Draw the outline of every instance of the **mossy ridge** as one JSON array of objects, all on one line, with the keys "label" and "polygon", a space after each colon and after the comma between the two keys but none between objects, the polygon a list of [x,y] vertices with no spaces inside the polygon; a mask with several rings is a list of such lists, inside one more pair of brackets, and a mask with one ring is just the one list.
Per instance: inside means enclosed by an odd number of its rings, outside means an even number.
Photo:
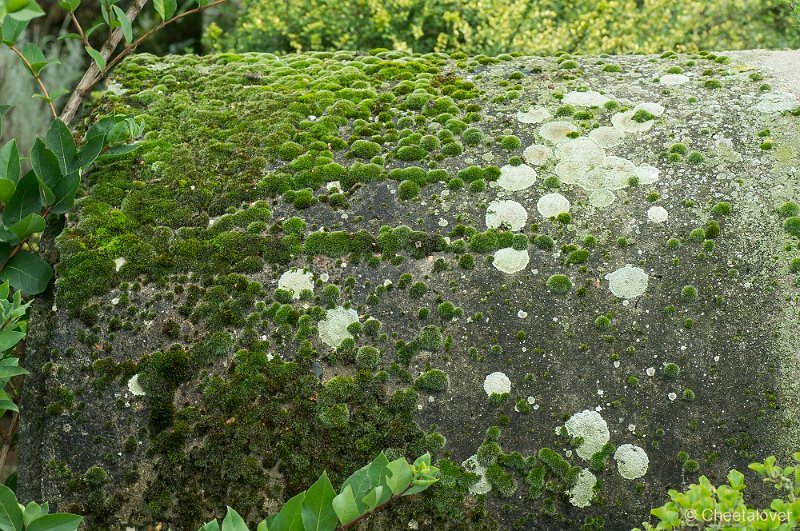
[{"label": "mossy ridge", "polygon": [[[226,349],[225,357],[235,351],[263,354],[268,349],[260,342],[259,328],[253,324],[251,314],[260,313],[259,318],[270,322],[263,324],[276,334],[268,338],[276,344],[293,352],[298,343],[313,336],[313,320],[318,319],[324,303],[307,311],[277,295],[274,302],[267,300],[265,308],[256,306],[273,290],[266,288],[266,282],[249,292],[253,277],[262,280],[263,264],[256,259],[274,255],[275,262],[268,262],[274,273],[295,265],[323,266],[321,270],[330,271],[346,262],[350,264],[354,249],[367,242],[370,248],[383,232],[376,226],[365,232],[342,225],[331,226],[325,234],[334,236],[328,243],[329,236],[316,236],[323,241],[319,249],[313,249],[309,256],[299,257],[308,238],[320,225],[315,226],[313,210],[304,208],[317,199],[322,204],[325,193],[319,194],[324,178],[337,176],[345,187],[356,163],[360,172],[352,183],[354,189],[360,185],[368,191],[373,180],[393,179],[396,183],[386,183],[392,186],[403,181],[418,182],[425,199],[432,172],[438,182],[443,172],[461,181],[461,186],[478,171],[456,166],[455,160],[438,161],[437,169],[423,168],[422,162],[389,160],[389,151],[382,160],[349,158],[345,146],[354,136],[351,130],[358,119],[369,122],[357,126],[371,129],[367,114],[348,98],[369,98],[372,89],[378,94],[386,88],[370,82],[369,85],[351,83],[348,87],[360,92],[345,92],[342,99],[335,101],[344,113],[356,113],[348,118],[348,124],[335,127],[345,143],[330,140],[342,146],[341,149],[324,149],[317,142],[322,137],[314,136],[333,129],[323,120],[320,129],[299,138],[293,135],[307,133],[311,124],[303,124],[303,121],[320,123],[320,120],[305,120],[306,107],[293,106],[293,111],[287,111],[296,102],[296,96],[292,95],[291,83],[298,83],[301,93],[308,87],[309,80],[297,75],[295,68],[315,68],[318,62],[335,59],[331,56],[299,56],[286,60],[268,57],[224,56],[195,62],[179,59],[180,66],[172,65],[157,74],[145,70],[141,81],[145,82],[145,76],[159,77],[163,86],[148,94],[139,103],[133,102],[133,97],[108,95],[100,113],[114,108],[126,112],[128,109],[151,110],[160,109],[164,116],[150,119],[154,132],[149,136],[141,158],[134,158],[114,168],[99,167],[88,176],[93,184],[92,196],[84,199],[61,240],[64,277],[68,280],[58,285],[61,307],[83,306],[79,312],[92,328],[87,328],[84,337],[87,350],[99,343],[104,321],[98,303],[106,307],[117,286],[122,291],[124,282],[129,282],[132,299],[137,290],[152,295],[153,290],[163,290],[163,305],[144,308],[146,302],[142,298],[132,305],[134,312],[139,311],[134,320],[156,319],[158,311],[174,299],[168,298],[169,291],[183,288],[184,294],[175,294],[175,300],[186,306],[181,311],[199,332],[192,340],[199,343],[205,332],[242,329],[241,337],[236,338],[236,346]],[[673,322],[666,320],[655,330],[645,333],[638,330],[629,330],[627,312],[621,306],[614,306],[620,302],[593,288],[594,263],[619,258],[622,252],[627,258],[643,247],[641,241],[633,241],[628,233],[625,246],[617,250],[614,241],[622,230],[614,219],[601,229],[604,235],[596,250],[594,248],[586,265],[575,263],[566,272],[563,262],[579,247],[576,230],[591,229],[600,235],[599,227],[586,227],[582,211],[575,211],[575,226],[565,224],[562,228],[544,224],[536,229],[525,230],[531,237],[536,237],[543,248],[542,256],[547,254],[544,250],[555,248],[556,241],[562,252],[555,264],[548,265],[546,274],[542,270],[537,285],[543,286],[549,274],[568,273],[574,282],[574,292],[559,298],[559,307],[567,314],[568,310],[575,310],[574,315],[586,317],[585,324],[576,317],[563,318],[564,324],[550,324],[548,332],[562,344],[570,347],[570,357],[578,351],[580,358],[640,363],[642,350],[645,353],[657,343],[662,330],[673,331]],[[474,321],[481,322],[480,309],[489,313],[488,303],[508,312],[508,318],[518,319],[514,316],[515,305],[532,313],[538,308],[534,305],[519,299],[519,288],[524,282],[510,282],[501,286],[487,286],[471,273],[461,287],[471,295],[463,299],[446,291],[453,288],[437,281],[439,277],[424,280],[431,285],[424,289],[418,286],[414,293],[422,296],[417,329],[428,319],[438,319],[437,306],[452,298],[451,304],[463,306],[466,316],[475,315]],[[695,326],[690,337],[697,338],[711,330],[712,319],[725,319],[725,313],[711,302],[711,295],[734,297],[733,283],[722,284],[720,290],[709,290],[703,281],[682,273],[677,263],[668,268],[668,262],[674,258],[671,254],[666,261],[646,255],[638,259],[642,264],[667,272],[662,284],[676,296],[670,302],[679,302],[678,296],[683,285],[696,282],[701,294],[697,309],[702,304],[702,310],[709,315],[708,321],[694,314]],[[716,250],[701,259],[695,255],[704,241],[698,241],[696,246],[686,235],[679,235],[684,243],[680,253],[673,254],[685,264],[697,260],[698,270],[724,280],[726,252],[730,243],[726,237],[730,233],[723,219]],[[590,84],[603,66],[594,67],[584,59],[560,58],[561,63],[575,62],[581,69],[571,67],[556,72],[553,79],[559,84],[556,90],[540,90],[540,88],[531,88],[548,101],[548,107],[556,108],[560,89]],[[195,113],[192,99],[178,95],[179,106],[172,108],[170,103],[161,102],[157,91],[189,90],[179,83],[190,84],[196,75],[197,65],[211,65],[209,72],[214,73],[214,89],[221,92],[192,94],[201,101],[200,109]],[[516,349],[527,336],[486,338],[489,361],[508,364],[510,374],[518,380],[513,372],[521,369],[513,363],[513,357],[503,353]],[[178,407],[176,411],[163,410],[159,426],[164,428],[155,439],[162,433],[179,441],[188,432],[180,430],[189,426],[182,424],[186,418],[195,419],[191,410]],[[316,416],[319,425],[314,428],[336,429],[355,413],[350,404],[334,403],[325,406]],[[257,151],[263,147],[263,138],[247,128],[272,126],[264,122],[264,114],[287,115],[298,113],[289,117],[285,127],[269,140],[276,153]],[[400,354],[408,354],[412,370],[418,354],[413,348],[404,348],[400,342],[407,340],[413,345],[415,332],[404,329],[398,333],[396,326],[384,327],[385,333],[392,334],[392,339],[397,339],[385,354],[389,361]],[[481,250],[471,249],[474,253],[490,253],[500,245],[510,244],[516,247],[515,236],[506,230],[483,235],[476,239],[476,246]],[[640,390],[632,403],[627,400],[627,392],[612,384],[615,393],[619,393],[611,405],[623,415],[643,413],[640,406],[648,389]],[[614,325],[602,335],[576,333],[575,330],[594,330],[595,313],[577,311],[583,307],[605,313],[614,308]],[[484,115],[512,113],[515,107],[508,105],[509,101],[504,92],[516,92],[516,85],[501,85],[499,99],[491,102],[495,107],[484,105],[481,111]],[[466,345],[459,345],[459,337],[467,332],[470,316],[447,324],[446,334],[457,339],[455,348],[437,355],[455,357]],[[390,261],[392,253],[412,257],[413,248],[397,246],[394,235],[402,239],[409,235],[404,228],[395,235],[401,225],[391,226],[384,233],[390,248],[395,250],[385,253]],[[243,104],[236,98],[243,95],[246,102],[248,93],[261,87],[266,98],[274,97],[281,105],[272,106],[272,102],[260,116],[253,101]],[[732,449],[722,449],[723,458],[720,462],[730,461],[730,453],[754,451],[753,437],[747,431],[735,434],[741,442],[734,442]],[[378,317],[382,290],[369,288],[370,296],[354,298],[344,289],[344,299],[358,306],[362,300]],[[430,147],[436,143],[425,139],[427,131],[419,131],[415,117],[413,124],[407,123],[409,133],[396,141],[399,146],[401,139],[420,146],[427,141]],[[480,232],[473,227],[464,227],[460,248],[457,240],[449,245],[445,252],[457,255],[467,248],[467,237]],[[348,366],[348,357],[356,359],[359,342],[348,343],[342,350],[334,353],[343,366]],[[127,259],[117,272],[114,261],[118,250],[139,249],[146,260],[136,261],[134,255],[124,256]],[[273,66],[290,82],[284,92],[271,93],[276,84],[269,85]],[[537,364],[537,377],[544,378],[571,376],[568,367],[559,368],[560,373],[552,374],[546,363]],[[509,400],[496,413],[501,423],[517,422],[511,410],[516,400]],[[488,67],[478,73],[484,76],[476,85],[482,88],[498,84],[498,78],[508,76],[496,75]],[[552,66],[548,60],[532,59],[532,73],[552,75]],[[411,383],[413,376],[401,363],[389,370],[400,382]],[[166,123],[186,117],[192,128],[201,132],[186,132],[194,138],[185,144],[183,125],[176,126]],[[370,266],[375,266],[376,275],[390,269],[387,261],[374,256],[367,259]],[[635,437],[648,436],[654,420],[638,420]],[[68,285],[78,284],[84,271],[92,287],[91,291],[70,291]],[[547,351],[560,352],[559,345],[546,341],[531,348],[537,355]],[[160,493],[158,488],[152,491],[153,514],[167,514],[170,509],[159,506]],[[230,92],[224,92],[220,74],[241,76],[241,83],[229,83]],[[442,279],[452,278],[447,276],[448,265],[444,259],[435,262],[434,270]],[[699,392],[690,412],[695,415],[705,407],[705,398]],[[551,510],[556,517],[562,517],[553,496],[545,501],[545,512]],[[268,208],[272,217],[249,217],[248,210]],[[191,180],[178,177],[178,165],[173,166],[172,160],[187,166]],[[504,132],[499,126],[488,126],[486,142]],[[253,242],[261,242],[268,250],[261,257],[253,254]],[[307,220],[306,226],[299,228],[297,222],[287,223],[285,217],[301,216]],[[193,165],[194,150],[200,152],[200,158],[210,165],[205,168]],[[484,259],[491,257],[478,255],[476,269],[481,273],[488,269]],[[421,231],[409,221],[407,227],[413,232],[420,232],[433,241],[432,230]],[[426,105],[431,103],[433,97],[416,109],[408,109],[414,116],[423,115]],[[676,422],[672,427],[684,436],[693,430]],[[522,324],[510,331],[526,327],[528,339],[536,337],[536,329]],[[762,300],[750,309],[758,317],[765,307]],[[229,138],[216,137],[230,132],[231,121],[241,120]],[[340,55],[337,61],[351,62],[359,56],[353,54]],[[298,151],[298,146],[304,149],[308,140],[309,151],[319,151],[312,157]],[[172,456],[168,451],[161,466],[169,470]],[[396,95],[396,100],[385,104],[399,107],[405,94]],[[474,63],[487,66],[498,61],[482,58]],[[224,369],[215,373],[228,382],[231,377]],[[711,428],[715,433],[736,431],[736,428]],[[631,191],[630,202],[635,204],[641,191]],[[404,79],[386,82],[386,87],[398,87]],[[477,217],[463,223],[482,227]],[[163,327],[166,336],[175,333],[174,326]],[[678,62],[678,57],[663,58],[662,63]],[[685,356],[676,352],[683,366],[688,367]],[[418,106],[420,101],[428,98],[412,98],[412,106]],[[175,146],[160,144],[161,138],[168,142],[179,142]],[[510,449],[525,443],[519,440],[509,444]],[[452,128],[458,131],[463,125],[451,121]],[[173,272],[179,267],[185,267],[185,275]],[[152,273],[155,282],[141,282]],[[592,110],[598,117],[607,111],[601,109]],[[148,201],[153,200],[157,208],[147,209]],[[336,256],[328,260],[328,249],[333,249]],[[417,204],[414,199],[407,200],[410,209]],[[668,96],[673,103],[679,97],[678,93]],[[259,160],[251,160],[252,151],[258,153]],[[680,377],[697,375],[687,370]],[[504,67],[518,68],[518,64],[498,65]],[[380,135],[368,130],[367,138]],[[644,157],[644,147],[634,147]],[[737,201],[733,202],[734,213],[740,207]],[[531,278],[524,274],[517,278],[528,281]],[[176,333],[185,335],[188,325]],[[709,148],[699,148],[691,143],[692,149],[702,149],[705,153]],[[702,239],[706,238],[705,228],[700,229]],[[147,98],[153,98],[145,109],[144,103]],[[654,315],[661,307],[649,308]],[[691,382],[694,388],[701,389],[702,385]],[[191,360],[193,349],[186,345]],[[193,384],[181,384],[191,391]],[[685,315],[681,315],[675,322],[681,323]],[[171,180],[163,174],[176,174]],[[170,246],[174,244],[178,252],[172,252]],[[362,80],[355,71],[356,83]],[[448,129],[456,140],[459,135]],[[675,418],[685,420],[685,416],[674,415]],[[261,61],[272,66],[258,66]],[[456,117],[443,119],[445,124]],[[258,205],[258,201],[267,201],[266,205]],[[658,444],[669,446],[669,440]],[[231,218],[242,216],[240,222]],[[449,495],[457,495],[459,491],[449,492]],[[727,95],[723,89],[715,92]],[[75,264],[85,264],[85,270]],[[439,140],[442,148],[447,142]],[[699,454],[691,447],[693,456]],[[402,53],[395,60],[403,60]],[[160,352],[170,349],[168,344]],[[638,375],[644,367],[637,367]],[[458,178],[459,171],[467,170]],[[474,356],[479,361],[482,353]],[[88,301],[84,295],[94,297]],[[341,169],[350,170],[346,175]],[[489,498],[493,506],[496,500]],[[87,276],[96,274],[97,279]],[[450,503],[451,509],[458,504]],[[408,95],[414,94],[417,86]],[[146,360],[141,360],[144,369]],[[421,72],[421,74],[432,74],[432,72]]]}]

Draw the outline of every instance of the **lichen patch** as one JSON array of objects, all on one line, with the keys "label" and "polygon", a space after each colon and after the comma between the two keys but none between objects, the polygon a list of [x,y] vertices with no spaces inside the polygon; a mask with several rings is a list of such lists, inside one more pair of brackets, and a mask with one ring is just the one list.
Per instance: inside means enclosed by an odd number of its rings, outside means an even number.
[{"label": "lichen patch", "polygon": [[614,455],[614,460],[616,461],[618,471],[623,478],[631,480],[640,478],[646,474],[649,464],[649,459],[647,453],[641,447],[629,444],[624,444],[618,447]]},{"label": "lichen patch", "polygon": [[564,426],[571,437],[578,437],[583,440],[576,450],[577,455],[585,460],[589,459],[597,452],[609,441],[610,437],[607,423],[598,412],[587,409],[573,415],[567,420]]},{"label": "lichen patch", "polygon": [[625,299],[632,299],[641,296],[647,290],[649,277],[647,273],[641,268],[632,266],[628,264],[621,268],[613,272],[606,275],[605,278],[609,283],[609,290],[617,297]]},{"label": "lichen patch", "polygon": [[528,214],[524,207],[518,202],[511,200],[492,201],[488,206],[485,217],[485,222],[488,228],[495,228],[506,227],[513,231],[521,230],[525,225],[528,218]]},{"label": "lichen patch", "polygon": [[352,324],[359,321],[357,312],[353,309],[347,309],[341,306],[326,311],[326,317],[318,323],[318,332],[320,340],[327,345],[334,348],[338,347],[345,339],[353,337],[347,329]]}]

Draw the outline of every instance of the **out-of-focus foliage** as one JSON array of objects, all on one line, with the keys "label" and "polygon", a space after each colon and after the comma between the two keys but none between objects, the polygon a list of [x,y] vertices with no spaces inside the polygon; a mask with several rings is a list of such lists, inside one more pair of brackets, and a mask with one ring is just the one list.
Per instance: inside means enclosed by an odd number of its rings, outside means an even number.
[{"label": "out-of-focus foliage", "polygon": [[478,0],[338,0],[295,0],[287,3],[268,0],[241,0],[241,10],[233,28],[224,30],[212,23],[206,35],[206,42],[212,49],[246,51],[362,50],[386,48],[418,52],[464,52],[468,54],[519,52],[527,54],[548,54],[560,51],[586,53],[653,53],[673,50],[680,51],[800,47],[800,32],[790,4],[785,0]]}]

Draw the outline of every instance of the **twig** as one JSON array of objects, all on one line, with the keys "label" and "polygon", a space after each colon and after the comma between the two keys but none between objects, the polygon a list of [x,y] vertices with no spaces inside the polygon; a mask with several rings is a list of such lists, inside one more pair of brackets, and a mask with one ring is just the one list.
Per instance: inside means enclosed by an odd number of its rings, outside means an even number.
[{"label": "twig", "polygon": [[[96,63],[92,62],[71,94],[62,112],[60,117],[65,124],[69,124],[73,119],[85,97],[88,95],[94,85],[102,78],[100,70]],[[110,58],[123,36],[121,26],[114,29],[110,34],[108,40],[99,52],[106,62]],[[133,21],[138,15],[146,4],[148,0],[134,0],[125,15],[128,20]]]},{"label": "twig", "polygon": [[[73,120],[82,102],[97,82],[105,78],[113,67],[130,54],[145,40],[165,26],[187,16],[198,13],[226,2],[228,0],[215,0],[210,3],[178,14],[169,19],[161,22],[136,39],[113,58],[111,57],[123,37],[121,26],[110,32],[108,40],[99,52],[106,62],[106,67],[101,71],[95,62],[91,64],[70,96],[67,103],[62,111],[60,118],[68,125]],[[126,13],[126,17],[132,22],[137,16],[148,0],[135,0]]]},{"label": "twig", "polygon": [[0,453],[0,474],[5,467],[7,456],[11,446],[11,439],[16,430],[16,425],[18,421],[19,416],[17,412],[13,412],[12,417],[7,436],[9,440],[5,442],[3,447]]},{"label": "twig", "polygon": [[58,116],[54,106],[49,96],[49,94],[39,75],[34,70],[31,64],[18,48],[14,45],[11,45],[10,48],[20,59],[24,63],[31,73],[39,88],[39,89],[49,106],[54,118]]},{"label": "twig", "polygon": [[70,12],[71,19],[77,31],[80,36],[85,47],[89,47],[91,46],[89,41],[85,34],[83,29],[76,16],[74,12]]},{"label": "twig", "polygon": [[202,11],[221,4],[228,0],[216,0],[208,4],[192,9],[179,14],[158,24],[146,32],[135,40],[121,52],[110,61],[102,72],[104,78],[114,66],[127,56],[131,54],[141,43],[154,33],[158,31],[167,25],[180,19],[190,15],[202,12]]}]

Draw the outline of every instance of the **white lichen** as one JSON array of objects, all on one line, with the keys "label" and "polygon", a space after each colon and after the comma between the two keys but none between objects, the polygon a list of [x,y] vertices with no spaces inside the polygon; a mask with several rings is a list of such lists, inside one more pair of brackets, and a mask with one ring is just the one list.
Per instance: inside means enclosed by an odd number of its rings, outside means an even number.
[{"label": "white lichen", "polygon": [[592,472],[587,469],[582,469],[579,474],[576,482],[569,492],[569,501],[574,506],[582,508],[589,506],[594,495],[594,489],[597,483],[597,478]]},{"label": "white lichen", "polygon": [[488,206],[485,217],[485,221],[488,228],[495,228],[506,227],[513,231],[517,231],[523,228],[527,222],[528,214],[524,207],[518,202],[511,200],[492,201]]},{"label": "white lichen", "polygon": [[462,467],[468,472],[478,475],[479,477],[478,481],[469,488],[469,492],[474,495],[485,494],[491,491],[491,485],[486,477],[486,468],[480,465],[476,455],[472,455],[462,463]]},{"label": "white lichen", "polygon": [[639,178],[639,184],[647,185],[648,184],[652,184],[658,181],[660,170],[649,164],[645,163],[636,167],[634,170],[635,175]]},{"label": "white lichen", "polygon": [[532,144],[523,151],[523,158],[527,163],[535,166],[539,166],[543,165],[551,159],[553,158],[553,151],[550,147],[538,144]]},{"label": "white lichen", "polygon": [[115,271],[119,271],[124,264],[125,266],[126,260],[124,257],[119,257],[115,259],[114,258],[115,270]]},{"label": "white lichen", "polygon": [[606,104],[610,99],[596,91],[590,90],[588,91],[573,91],[565,95],[563,99],[563,103],[579,106],[592,107],[600,107]]},{"label": "white lichen", "polygon": [[600,189],[592,192],[589,197],[589,202],[593,207],[598,208],[604,208],[610,206],[615,200],[615,195],[611,190]]},{"label": "white lichen", "polygon": [[623,143],[624,139],[624,132],[617,128],[609,126],[601,126],[591,131],[588,135],[588,137],[596,142],[600,146],[604,148],[613,148]]},{"label": "white lichen", "polygon": [[495,372],[486,376],[483,387],[488,397],[494,394],[506,394],[511,392],[511,380],[502,372]]},{"label": "white lichen", "polygon": [[590,459],[592,455],[599,451],[610,440],[610,435],[606,421],[602,417],[598,412],[587,409],[571,416],[566,422],[564,426],[571,437],[579,437],[584,442],[575,450],[579,457],[586,460]]},{"label": "white lichen", "polygon": [[492,264],[495,268],[504,273],[509,274],[513,274],[526,268],[530,259],[527,249],[519,250],[512,248],[504,248],[495,252]]},{"label": "white lichen", "polygon": [[526,164],[521,164],[517,166],[506,165],[501,168],[501,174],[497,181],[498,186],[509,191],[517,191],[525,189],[531,186],[536,182],[537,174],[535,170]]},{"label": "white lichen", "polygon": [[612,294],[619,298],[628,299],[632,299],[644,294],[648,286],[649,275],[642,269],[628,264],[623,267],[604,276],[609,283],[609,287]]},{"label": "white lichen", "polygon": [[646,474],[649,464],[649,459],[647,453],[641,447],[629,444],[624,444],[618,447],[614,455],[618,471],[623,478],[631,480],[640,478]]},{"label": "white lichen", "polygon": [[668,211],[662,207],[658,206],[654,206],[649,208],[647,214],[649,221],[656,223],[662,223],[667,221],[668,217]]},{"label": "white lichen", "polygon": [[134,376],[130,378],[127,384],[128,389],[131,394],[135,396],[145,396],[146,394],[144,389],[138,381],[139,378],[139,374],[135,374]]},{"label": "white lichen", "polygon": [[633,109],[634,112],[641,110],[643,110],[657,117],[662,115],[666,109],[662,105],[654,102],[644,102],[636,105]]},{"label": "white lichen", "polygon": [[293,299],[299,299],[302,291],[306,290],[313,291],[314,286],[312,273],[304,271],[300,269],[294,268],[283,273],[278,281],[278,288],[292,292]]},{"label": "white lichen", "polygon": [[754,108],[758,112],[773,114],[792,110],[800,106],[800,102],[796,95],[786,92],[770,92],[761,96]]},{"label": "white lichen", "polygon": [[572,133],[578,132],[578,128],[572,123],[564,121],[554,121],[543,124],[539,130],[539,135],[545,140],[554,144],[559,144],[571,140],[568,135]]},{"label": "white lichen", "polygon": [[611,119],[613,126],[627,133],[639,133],[648,131],[654,124],[655,120],[649,120],[641,122],[632,119],[636,111],[634,110],[629,110],[627,111],[614,114]]},{"label": "white lichen", "polygon": [[318,332],[320,340],[329,346],[335,348],[339,346],[344,339],[353,337],[347,329],[352,324],[359,321],[357,312],[353,309],[347,309],[341,306],[327,310],[325,319],[318,323]]},{"label": "white lichen", "polygon": [[550,193],[541,197],[537,202],[537,209],[541,216],[548,218],[555,217],[562,213],[568,213],[570,209],[570,203],[568,199],[559,193]]},{"label": "white lichen", "polygon": [[518,111],[516,117],[519,122],[529,124],[537,124],[545,121],[552,117],[551,113],[546,108],[538,108],[525,111]]},{"label": "white lichen", "polygon": [[689,77],[683,74],[667,74],[660,76],[659,81],[662,85],[671,86],[676,86],[684,84],[690,81]]}]

